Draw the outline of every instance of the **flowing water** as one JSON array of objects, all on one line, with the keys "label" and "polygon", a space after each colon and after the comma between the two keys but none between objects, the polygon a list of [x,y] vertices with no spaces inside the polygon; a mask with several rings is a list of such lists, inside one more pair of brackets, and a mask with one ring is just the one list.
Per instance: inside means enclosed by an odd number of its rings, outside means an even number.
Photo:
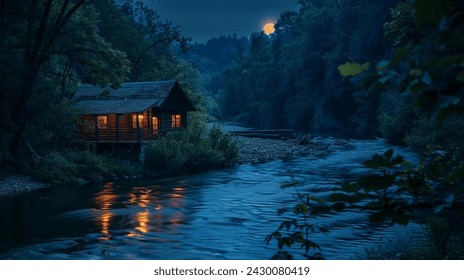
[{"label": "flowing water", "polygon": [[[264,240],[266,236],[276,230],[285,217],[276,214],[279,208],[295,206],[296,192],[293,188],[282,189],[280,185],[293,181],[303,182],[298,190],[325,199],[343,180],[355,178],[366,171],[360,163],[376,153],[382,152],[391,147],[382,141],[352,141],[349,148],[329,153],[286,160],[277,160],[265,163],[245,165],[188,176],[157,180],[116,182],[93,186],[54,189],[17,198],[0,199],[0,259],[258,259],[269,259],[277,250],[276,242],[266,244]],[[406,226],[398,225],[374,225],[368,222],[369,212],[348,208],[344,211],[316,216],[312,221],[327,226],[330,231],[327,235],[316,233],[311,237],[321,248],[325,259],[350,259],[365,258],[367,249],[394,241],[406,240],[422,228],[419,224],[410,223]],[[414,161],[415,155],[407,150],[395,148],[396,152]],[[296,258],[301,258],[302,249],[294,248],[293,252]]]}]

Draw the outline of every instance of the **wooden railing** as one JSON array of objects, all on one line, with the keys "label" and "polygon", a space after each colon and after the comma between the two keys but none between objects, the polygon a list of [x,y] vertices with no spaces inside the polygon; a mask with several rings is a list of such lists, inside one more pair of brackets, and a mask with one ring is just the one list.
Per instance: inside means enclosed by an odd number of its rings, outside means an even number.
[{"label": "wooden railing", "polygon": [[105,143],[122,143],[139,142],[155,140],[159,137],[160,134],[165,134],[167,131],[159,131],[155,134],[152,130],[145,129],[141,129],[138,131],[135,129],[118,129],[120,130],[112,129],[105,129],[99,128],[101,129],[90,130],[92,129],[81,130],[79,134],[81,139],[88,141],[98,142]]}]

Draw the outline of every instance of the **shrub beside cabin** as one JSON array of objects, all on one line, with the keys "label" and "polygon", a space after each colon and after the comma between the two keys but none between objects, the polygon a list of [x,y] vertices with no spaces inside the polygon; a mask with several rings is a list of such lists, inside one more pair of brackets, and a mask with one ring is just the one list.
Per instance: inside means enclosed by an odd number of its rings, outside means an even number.
[{"label": "shrub beside cabin", "polygon": [[74,96],[75,105],[80,113],[78,124],[79,137],[86,141],[98,143],[141,143],[154,140],[160,135],[173,130],[187,127],[187,112],[197,110],[177,81],[163,81],[161,82],[147,82],[125,83],[119,89],[103,88],[94,85],[82,84]]}]

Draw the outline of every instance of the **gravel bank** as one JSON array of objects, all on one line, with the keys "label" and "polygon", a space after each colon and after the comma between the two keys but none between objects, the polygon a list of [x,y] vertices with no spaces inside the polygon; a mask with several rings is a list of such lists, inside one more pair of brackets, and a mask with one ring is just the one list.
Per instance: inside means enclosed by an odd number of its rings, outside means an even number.
[{"label": "gravel bank", "polygon": [[238,136],[233,137],[238,143],[240,151],[239,164],[248,163],[262,162],[280,158],[289,158],[301,156],[305,156],[311,154],[328,152],[340,149],[348,145],[346,141],[330,138],[326,139],[322,138],[311,139],[308,144],[302,145],[298,139],[281,140],[257,138],[253,138]]},{"label": "gravel bank", "polygon": [[[238,143],[240,152],[238,162],[240,164],[262,162],[277,159],[289,158],[333,151],[338,150],[349,145],[347,141],[334,138],[323,138],[317,137],[311,138],[308,134],[306,141],[302,141],[304,137],[283,140],[260,138],[254,138],[243,136],[232,136],[234,140]],[[223,132],[249,131],[251,129],[226,123],[216,123],[214,124],[209,124],[209,128],[211,128],[215,125],[219,126]],[[303,142],[307,142],[304,144],[300,144]]]},{"label": "gravel bank", "polygon": [[14,196],[41,189],[47,188],[49,186],[46,184],[40,183],[27,176],[21,175],[14,175],[1,180],[0,181],[0,197],[10,196]]}]

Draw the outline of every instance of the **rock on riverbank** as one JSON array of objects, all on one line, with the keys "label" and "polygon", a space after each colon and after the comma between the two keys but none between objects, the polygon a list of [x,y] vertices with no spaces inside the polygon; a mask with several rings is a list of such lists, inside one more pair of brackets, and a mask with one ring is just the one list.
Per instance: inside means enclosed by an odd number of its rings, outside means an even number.
[{"label": "rock on riverbank", "polygon": [[37,190],[43,189],[48,187],[48,185],[35,181],[31,178],[27,176],[21,175],[16,175],[10,176],[4,179],[0,180],[0,197],[10,196],[14,196],[18,195]]},{"label": "rock on riverbank", "polygon": [[[238,143],[240,155],[239,153],[238,164],[262,162],[277,159],[287,158],[310,155],[311,154],[328,152],[337,150],[348,145],[347,141],[334,138],[311,138],[309,135],[294,139],[271,139],[267,138],[251,137],[232,135],[233,139]],[[218,126],[225,132],[250,131],[250,129],[225,123],[216,123],[214,124],[209,124],[209,129],[214,126]]]},{"label": "rock on riverbank", "polygon": [[279,158],[288,158],[301,156],[305,156],[311,154],[328,152],[339,149],[342,147],[348,145],[346,141],[335,139],[314,139],[303,145],[300,144],[300,140],[296,139],[283,140],[256,138],[237,136],[232,137],[237,141],[240,150],[239,163],[250,163],[267,161]]}]

